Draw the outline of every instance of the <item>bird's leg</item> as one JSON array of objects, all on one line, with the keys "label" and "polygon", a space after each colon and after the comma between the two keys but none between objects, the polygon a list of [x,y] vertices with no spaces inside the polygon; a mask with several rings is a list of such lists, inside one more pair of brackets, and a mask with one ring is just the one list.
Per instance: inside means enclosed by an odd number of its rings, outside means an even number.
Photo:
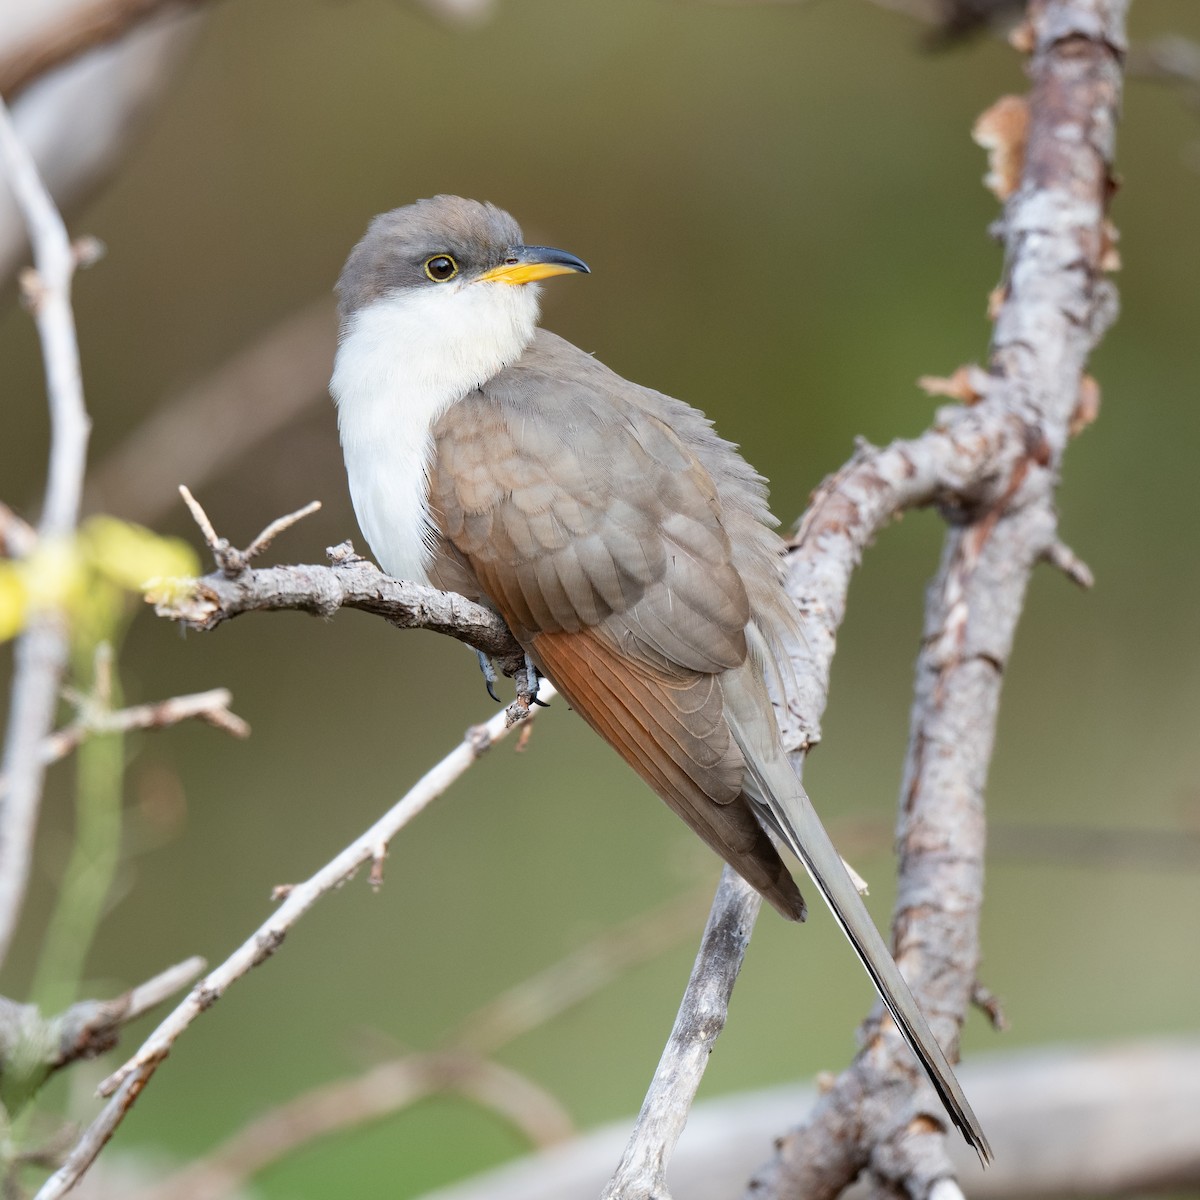
[{"label": "bird's leg", "polygon": [[495,688],[497,677],[495,668],[489,656],[482,651],[475,650],[480,668],[485,680],[485,685],[488,693],[495,702],[500,703],[500,698],[497,694]]},{"label": "bird's leg", "polygon": [[541,675],[527,653],[525,659],[525,668],[527,684],[529,691],[529,703],[543,707],[549,707],[549,704],[538,699],[538,694]]}]

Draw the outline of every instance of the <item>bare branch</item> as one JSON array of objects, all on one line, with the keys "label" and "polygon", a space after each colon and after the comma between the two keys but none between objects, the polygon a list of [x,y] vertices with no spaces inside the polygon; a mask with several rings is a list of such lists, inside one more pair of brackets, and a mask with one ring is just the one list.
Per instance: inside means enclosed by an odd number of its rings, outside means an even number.
[{"label": "bare branch", "polygon": [[1000,999],[985,986],[977,981],[972,994],[972,1004],[984,1013],[993,1029],[999,1032],[1006,1032],[1010,1027],[1009,1022],[1004,1012]]},{"label": "bare branch", "polygon": [[[224,549],[228,548],[228,543],[218,535],[207,513],[186,485],[179,485],[178,491],[185,503],[219,565],[221,565],[220,556]],[[244,567],[243,563],[234,573],[235,575]]]},{"label": "bare branch", "polygon": [[505,625],[493,611],[457,595],[391,579],[370,562],[355,556],[345,543],[331,552],[332,566],[302,565],[249,569],[232,580],[217,572],[192,582],[190,590],[155,601],[156,613],[198,630],[209,630],[230,619],[248,612],[296,610],[327,618],[343,607],[374,613],[399,628],[428,628],[456,638],[503,664],[507,674],[524,665],[524,655]]},{"label": "bare branch", "polygon": [[569,1117],[553,1097],[511,1068],[460,1053],[413,1054],[381,1065],[357,1077],[316,1088],[250,1122],[209,1155],[136,1194],[130,1200],[219,1200],[273,1163],[322,1138],[379,1120],[430,1096],[447,1093],[458,1094],[504,1117],[536,1147],[546,1147],[567,1140],[575,1131]]},{"label": "bare branch", "polygon": [[79,1181],[111,1138],[144,1086],[148,1075],[136,1073],[126,1078],[96,1118],[85,1130],[63,1163],[38,1191],[34,1200],[54,1200],[67,1194]]},{"label": "bare branch", "polygon": [[53,1072],[78,1060],[94,1058],[112,1049],[117,1043],[121,1027],[140,1016],[195,979],[206,965],[202,958],[192,957],[113,999],[80,1001],[56,1016],[45,1018],[34,1005],[19,1005],[0,996],[0,1068],[7,1076],[18,1061],[21,1071],[37,1076],[37,1084]]},{"label": "bare branch", "polygon": [[[942,501],[954,517],[939,573],[930,590],[901,806],[901,870],[894,928],[897,957],[939,1036],[952,1052],[975,985],[984,834],[983,789],[992,748],[1001,681],[1031,569],[1056,544],[1054,490],[1081,388],[1085,358],[1115,315],[1115,292],[1102,276],[1115,116],[1119,98],[1125,0],[1044,0],[1030,9],[1036,38],[1027,153],[1019,187],[1008,203],[1004,226],[1008,255],[986,386],[979,404],[943,414],[939,429],[916,441],[862,454],[818,494],[794,543],[788,586],[803,609],[821,617],[826,630],[798,652],[801,680],[819,686],[790,716],[799,725],[821,711],[834,632],[845,608],[845,581],[869,537],[891,513],[914,502]],[[937,1106],[894,1030],[877,1018],[867,1022],[860,1057],[821,1101],[808,1124],[780,1143],[780,1153],[750,1185],[753,1196],[834,1197],[868,1164],[884,1183],[921,1198],[950,1173]],[[943,494],[945,452],[961,447],[958,469],[971,464],[970,486]]]},{"label": "bare branch", "polygon": [[182,11],[199,5],[204,0],[92,0],[81,4],[54,24],[42,30],[28,43],[0,59],[0,96],[10,103],[22,91],[45,73],[70,61],[91,49],[118,40],[134,27],[160,11],[174,8]]},{"label": "bare branch", "polygon": [[[37,273],[32,305],[42,347],[51,422],[50,462],[42,513],[37,532],[42,545],[66,539],[73,531],[77,521],[90,425],[84,402],[79,356],[71,303],[71,285],[77,261],[67,230],[29,155],[16,134],[5,105],[0,100],[0,162],[24,216],[34,250]],[[55,611],[35,612],[18,641],[8,724],[0,772],[9,782],[9,791],[0,806],[0,964],[6,956],[25,895],[44,772],[39,746],[52,725],[58,683],[68,652],[64,617]]]},{"label": "bare branch", "polygon": [[[275,890],[282,902],[277,911],[223,963],[207,975],[147,1039],[135,1055],[101,1084],[100,1093],[111,1098],[65,1163],[41,1188],[34,1200],[55,1200],[68,1192],[84,1174],[140,1092],[179,1037],[199,1015],[213,1005],[232,984],[273,955],[295,924],[320,898],[346,881],[363,865],[374,860],[383,846],[461,776],[486,750],[506,736],[512,725],[506,712],[500,712],[484,725],[469,729],[461,744],[423,777],[415,786],[371,827],[305,882]],[[542,684],[545,699],[554,694],[548,682]]]},{"label": "bare branch", "polygon": [[290,513],[273,520],[255,537],[247,548],[240,550],[232,546],[227,539],[218,536],[206,512],[187,487],[181,484],[178,489],[212,552],[217,565],[226,577],[236,579],[247,569],[253,560],[268,549],[275,538],[307,516],[321,509],[320,501],[313,501]]},{"label": "bare branch", "polygon": [[729,1002],[761,903],[761,896],[726,865],[722,876],[698,953],[673,1029],[621,1161],[601,1196],[603,1200],[670,1200],[665,1179],[665,1170],[686,1123],[709,1056],[727,1018]]},{"label": "bare branch", "polygon": [[656,909],[641,914],[573,951],[565,958],[496,997],[467,1018],[448,1043],[453,1048],[490,1055],[508,1043],[576,1005],[637,963],[650,959],[692,932],[707,903],[707,889],[681,896]]},{"label": "bare branch", "polygon": [[1095,580],[1091,569],[1063,542],[1056,538],[1043,550],[1043,559],[1062,572],[1073,582],[1086,591],[1094,586]]},{"label": "bare branch", "polygon": [[[191,719],[197,719],[239,738],[247,738],[250,732],[249,725],[229,709],[232,697],[227,689],[219,688],[204,692],[172,697],[161,701],[137,705],[115,710],[98,710],[86,704],[75,722],[43,739],[40,749],[43,766],[60,760],[72,752],[90,736],[166,728]],[[0,801],[7,792],[7,780],[0,775]]]},{"label": "bare branch", "polygon": [[320,510],[322,502],[314,500],[291,513],[276,519],[268,524],[252,541],[243,553],[247,562],[251,561],[266,551],[277,537],[304,518]]},{"label": "bare branch", "polygon": [[[1190,1038],[1131,1041],[1115,1045],[1040,1047],[978,1059],[962,1066],[961,1079],[999,1153],[985,1171],[965,1146],[951,1145],[951,1158],[971,1200],[1025,1200],[1032,1196],[1065,1200],[1082,1195],[1114,1197],[1169,1192],[1191,1195],[1200,1184],[1200,1147],[1195,1136],[1195,1115],[1200,1109],[1200,1039]],[[820,1101],[815,1088],[787,1085],[700,1101],[692,1113],[670,1170],[674,1192],[690,1200],[725,1200],[738,1193],[762,1154],[766,1135]],[[626,1126],[619,1122],[599,1128],[547,1154],[532,1155],[432,1193],[423,1200],[594,1200],[624,1139]],[[868,1191],[858,1184],[846,1194],[860,1200]]]},{"label": "bare branch", "polygon": [[[344,606],[380,615],[398,628],[428,628],[454,637],[501,664],[506,674],[518,677],[518,701],[528,706],[529,687],[522,677],[526,664],[525,655],[501,619],[493,611],[453,593],[391,579],[370,562],[356,555],[348,542],[330,550],[331,566],[304,565],[251,569],[246,564],[247,551],[235,551],[214,530],[188,492],[187,497],[222,570],[150,597],[158,614],[205,632],[236,616],[253,611],[299,610],[327,618]],[[278,521],[263,532],[277,532]],[[282,520],[289,523],[308,510]]]}]

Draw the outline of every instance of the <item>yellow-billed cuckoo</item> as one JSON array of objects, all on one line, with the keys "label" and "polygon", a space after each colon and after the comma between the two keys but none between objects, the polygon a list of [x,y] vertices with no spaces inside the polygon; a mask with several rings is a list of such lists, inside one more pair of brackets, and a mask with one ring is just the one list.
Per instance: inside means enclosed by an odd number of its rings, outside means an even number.
[{"label": "yellow-billed cuckoo", "polygon": [[965,1139],[985,1157],[990,1153],[980,1125],[782,750],[764,674],[787,669],[783,643],[795,633],[796,615],[781,586],[781,546],[766,504],[765,482],[694,407],[621,378],[575,346],[537,327],[539,279],[589,268],[562,250],[524,245],[516,221],[493,205],[440,195],[377,217],[352,252],[338,282],[342,331],[331,385],[358,522],[380,564],[390,575],[461,593],[496,609],[540,671],[690,827],[787,918],[803,920],[806,905],[766,830],[773,830],[805,865]]}]

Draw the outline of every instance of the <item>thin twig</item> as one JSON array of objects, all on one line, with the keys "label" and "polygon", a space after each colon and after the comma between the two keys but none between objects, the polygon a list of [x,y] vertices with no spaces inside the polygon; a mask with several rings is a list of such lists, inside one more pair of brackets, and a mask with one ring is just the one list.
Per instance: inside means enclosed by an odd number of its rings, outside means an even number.
[{"label": "thin twig", "polygon": [[94,1058],[112,1049],[117,1043],[121,1027],[140,1016],[195,979],[207,966],[202,958],[193,957],[172,967],[117,997],[105,1000],[89,999],[77,1002],[61,1013],[45,1018],[34,1004],[21,1005],[0,997],[0,1073],[28,1076],[34,1089],[54,1072],[78,1060]]},{"label": "thin twig", "polygon": [[87,1000],[76,1003],[52,1021],[55,1031],[56,1055],[51,1065],[57,1069],[79,1059],[93,1058],[112,1049],[116,1045],[120,1027],[139,1017],[194,980],[206,967],[206,961],[197,955],[169,968],[118,997],[105,1001]]},{"label": "thin twig", "polygon": [[224,539],[220,538],[205,510],[200,504],[187,486],[182,484],[177,487],[179,493],[205,539],[206,543],[215,556],[219,554],[222,546],[227,544]]},{"label": "thin twig", "polygon": [[294,511],[271,522],[255,537],[243,553],[248,562],[259,556],[269,548],[275,538],[304,518],[319,511],[322,506],[320,501],[314,500]]},{"label": "thin twig", "polygon": [[1071,581],[1084,590],[1089,590],[1094,586],[1095,580],[1091,569],[1063,542],[1056,538],[1042,551],[1044,560],[1065,574]]},{"label": "thin twig", "polygon": [[151,1008],[156,1006],[203,971],[207,965],[204,959],[198,956],[194,956],[167,969],[128,992],[128,1007],[125,1014],[125,1020],[130,1021],[140,1016]]},{"label": "thin twig", "polygon": [[639,915],[583,945],[558,962],[500,994],[466,1018],[448,1044],[451,1048],[489,1055],[589,997],[630,967],[649,959],[678,942],[694,929],[708,904],[707,888],[680,896],[655,909]]},{"label": "thin twig", "polygon": [[999,1032],[1007,1031],[1010,1026],[999,997],[981,983],[977,981],[972,992],[972,1004],[984,1013],[993,1029]]},{"label": "thin twig", "polygon": [[[71,282],[78,262],[64,224],[29,154],[16,134],[5,105],[0,100],[0,162],[24,216],[33,248],[37,274],[31,302],[42,347],[51,422],[50,462],[38,537],[42,546],[67,539],[74,530],[78,515],[90,425],[84,402],[79,356],[71,303]],[[59,680],[69,652],[64,618],[58,611],[46,610],[34,614],[17,643],[8,726],[0,772],[9,782],[8,794],[0,804],[0,964],[4,959],[15,930],[26,889],[44,774],[39,746],[52,725]]]},{"label": "thin twig", "polygon": [[321,502],[313,501],[290,513],[271,521],[244,550],[236,548],[226,539],[219,536],[206,512],[187,486],[180,485],[178,489],[212,552],[217,566],[228,579],[236,579],[248,569],[251,562],[268,548],[275,538],[307,516],[320,510]]},{"label": "thin twig", "polygon": [[[188,997],[158,1026],[133,1057],[101,1084],[100,1094],[111,1097],[62,1168],[46,1181],[34,1200],[57,1200],[78,1182],[179,1036],[236,981],[274,954],[289,931],[320,898],[346,881],[363,865],[374,860],[380,845],[388,842],[458,778],[490,747],[505,737],[512,725],[503,711],[483,725],[470,728],[461,744],[423,777],[415,786],[371,827],[306,881],[276,892],[283,900],[276,912],[224,962],[198,983]],[[549,698],[554,690],[544,681],[543,696]]]},{"label": "thin twig", "polygon": [[[72,752],[90,736],[165,728],[195,718],[238,738],[247,738],[251,732],[248,723],[229,709],[232,697],[228,689],[218,688],[209,691],[172,697],[161,701],[131,706],[114,711],[98,710],[89,705],[86,698],[80,699],[83,710],[77,720],[43,739],[39,751],[44,766],[62,759]],[[0,801],[7,791],[6,779],[0,775]]]},{"label": "thin twig", "polygon": [[135,1073],[124,1080],[97,1117],[84,1131],[66,1159],[54,1174],[47,1179],[36,1195],[35,1200],[49,1200],[63,1196],[75,1186],[111,1138],[145,1085],[149,1074]]}]

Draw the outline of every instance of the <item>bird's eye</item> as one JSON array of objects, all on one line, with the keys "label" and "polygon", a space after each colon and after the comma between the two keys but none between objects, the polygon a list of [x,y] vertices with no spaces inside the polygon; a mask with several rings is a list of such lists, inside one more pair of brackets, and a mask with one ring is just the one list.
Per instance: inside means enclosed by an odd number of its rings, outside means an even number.
[{"label": "bird's eye", "polygon": [[442,282],[450,280],[458,274],[459,268],[454,258],[446,254],[438,254],[427,259],[424,264],[424,271],[428,278],[435,282]]}]

